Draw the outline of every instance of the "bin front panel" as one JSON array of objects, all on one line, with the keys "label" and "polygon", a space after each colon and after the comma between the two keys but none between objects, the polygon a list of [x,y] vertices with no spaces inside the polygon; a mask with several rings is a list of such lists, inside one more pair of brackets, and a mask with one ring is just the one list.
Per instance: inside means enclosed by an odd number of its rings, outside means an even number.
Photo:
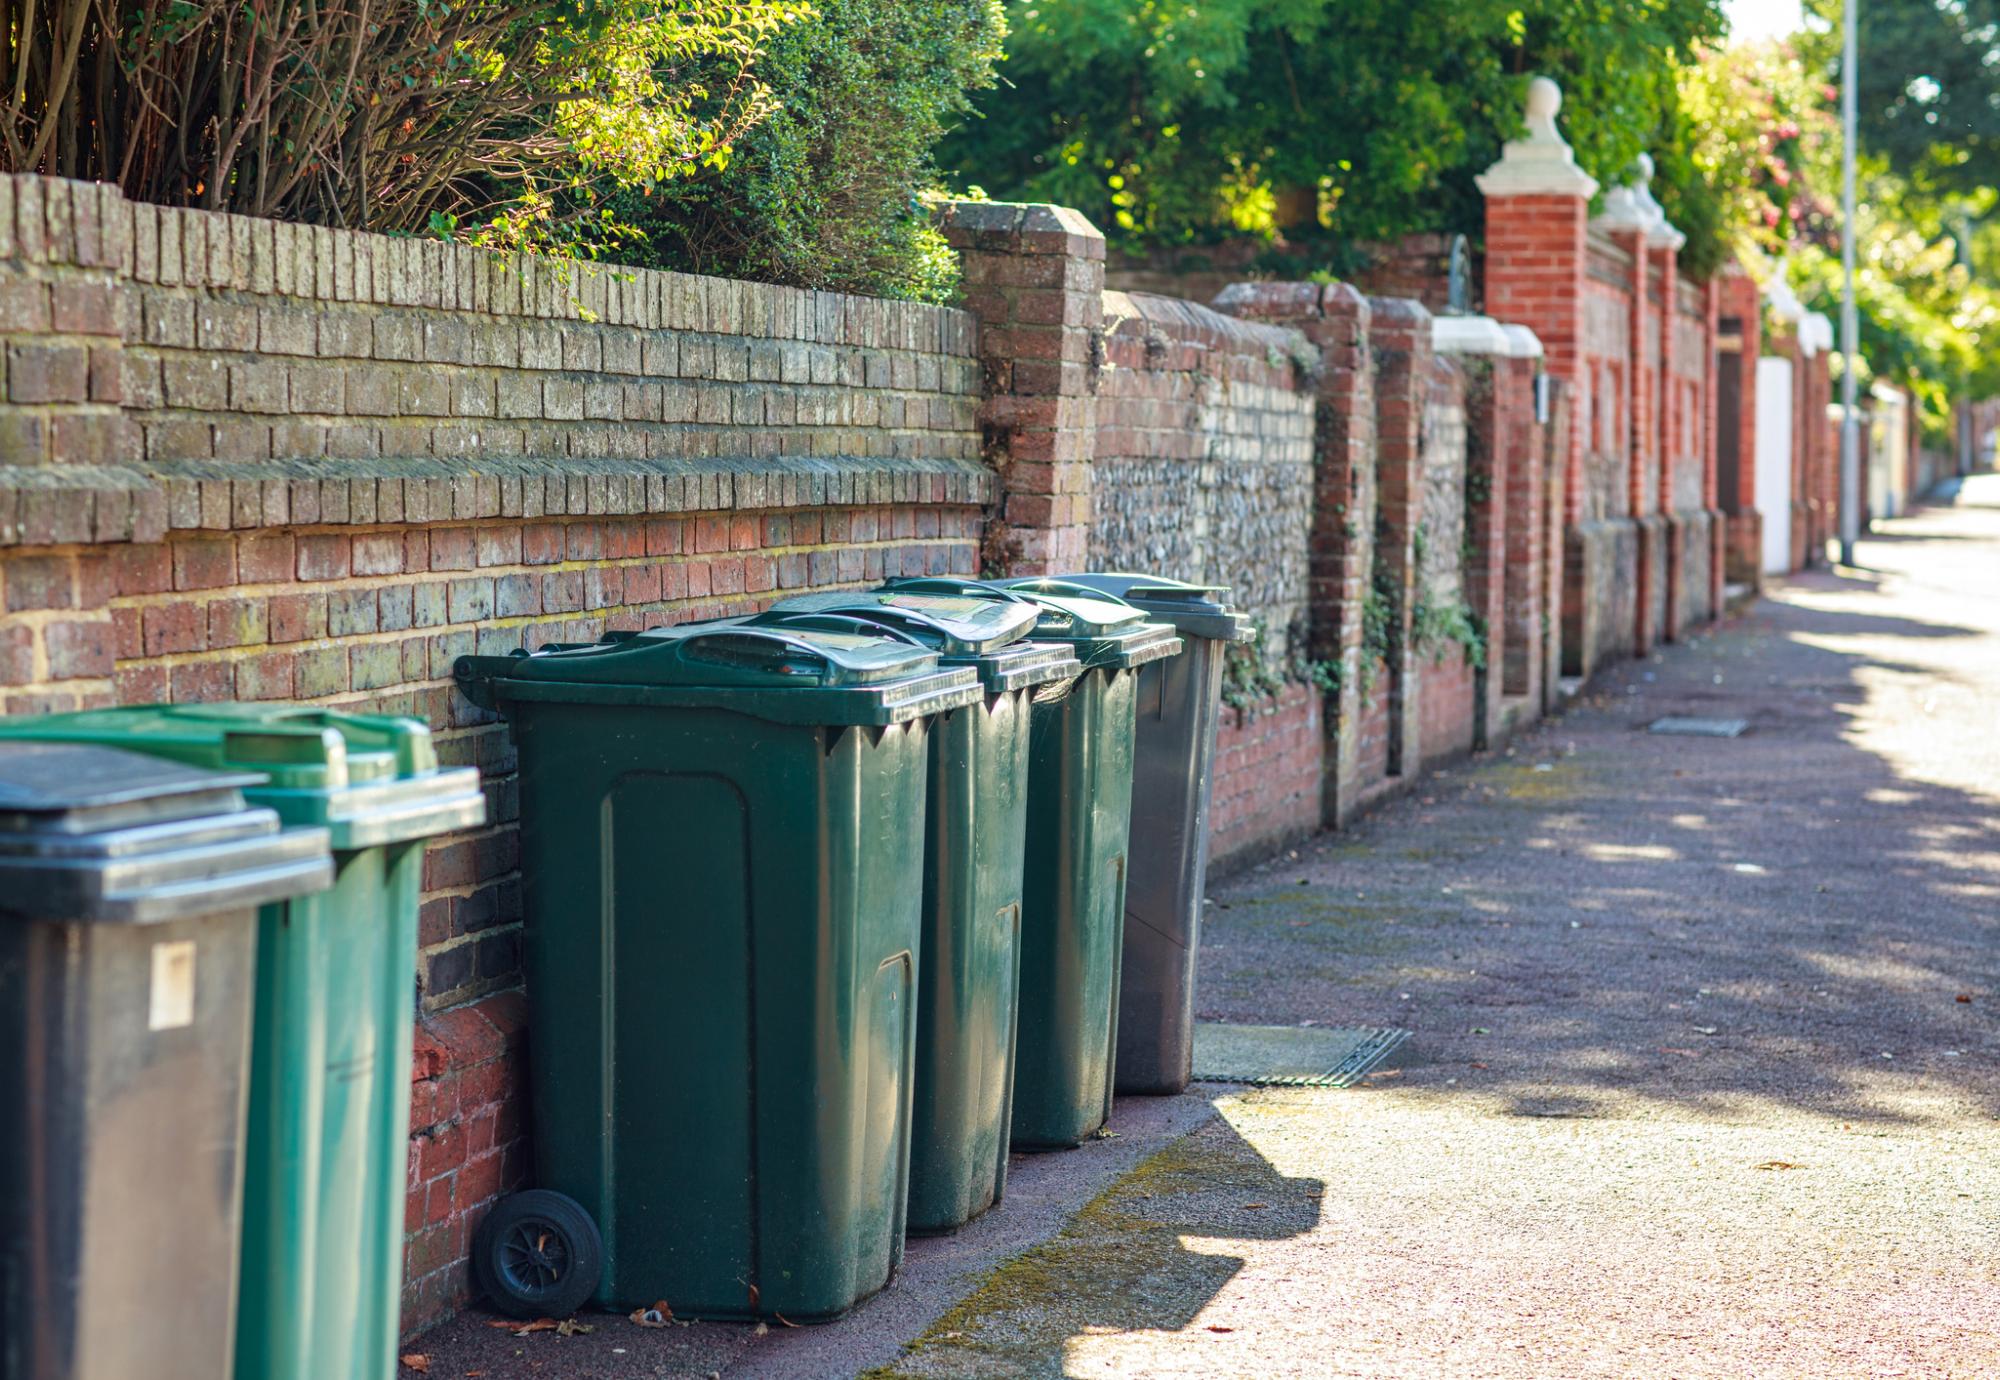
[{"label": "bin front panel", "polygon": [[1012,1133],[1017,1146],[1046,1148],[1076,1145],[1103,1125],[1110,1109],[1132,790],[1137,677],[1133,671],[1100,668],[1084,673],[1068,695],[1036,703],[1031,731],[1030,796],[1024,890],[1019,1027]]},{"label": "bin front panel", "polygon": [[1177,1093],[1186,1087],[1191,1073],[1194,977],[1207,861],[1208,818],[1225,642],[1189,636],[1181,656],[1145,665],[1139,672],[1131,842],[1121,986],[1117,1062],[1117,1091],[1153,1094]]},{"label": "bin front panel", "polygon": [[539,1182],[575,1197],[596,1217],[608,1251],[600,1302],[623,1308],[665,1299],[682,1316],[830,1316],[883,1285],[899,1258],[905,1186],[926,733],[921,722],[884,728],[805,728],[712,709],[669,710],[535,701],[513,706],[523,793],[523,860]]},{"label": "bin front panel", "polygon": [[1015,690],[945,716],[932,727],[917,1058],[911,1158],[910,1227],[916,1231],[942,1231],[961,1225],[996,1201],[1004,1190],[1012,1084],[1031,714],[1028,692]]},{"label": "bin front panel", "polygon": [[243,1375],[338,1380],[384,1375],[393,1367],[399,1330],[417,922],[424,843],[419,840],[337,854],[336,883],[329,892],[262,909],[249,1108],[238,1367]]},{"label": "bin front panel", "polygon": [[8,1380],[128,1380],[135,1376],[231,1376],[242,1164],[241,1138],[256,935],[247,909],[145,926],[0,922],[0,1181],[0,1376]]}]

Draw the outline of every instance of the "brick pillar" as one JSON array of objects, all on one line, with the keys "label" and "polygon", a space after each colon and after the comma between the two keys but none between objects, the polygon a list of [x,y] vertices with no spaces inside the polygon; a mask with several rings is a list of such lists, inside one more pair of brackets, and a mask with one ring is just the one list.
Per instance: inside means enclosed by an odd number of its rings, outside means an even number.
[{"label": "brick pillar", "polygon": [[[1724,569],[1726,579],[1756,589],[1761,587],[1761,520],[1757,504],[1755,460],[1758,362],[1761,350],[1761,299],[1757,285],[1739,266],[1731,265],[1716,279],[1718,375],[1726,371],[1732,378],[1717,377],[1717,398],[1733,385],[1734,426],[1726,415],[1719,416],[1715,439],[1717,450],[1717,481],[1712,503],[1727,517]],[[1726,451],[1732,458],[1725,475],[1722,454]]]},{"label": "brick pillar", "polygon": [[1725,558],[1731,538],[1730,519],[1723,511],[1719,500],[1718,451],[1720,445],[1719,378],[1722,361],[1718,346],[1720,335],[1721,284],[1713,275],[1705,285],[1705,341],[1707,346],[1703,372],[1700,445],[1703,469],[1703,503],[1711,517],[1708,606],[1710,618],[1720,618],[1725,611]]},{"label": "brick pillar", "polygon": [[1652,493],[1652,482],[1657,476],[1657,433],[1653,413],[1655,371],[1647,364],[1649,337],[1655,329],[1651,289],[1653,275],[1646,227],[1642,224],[1612,229],[1615,242],[1630,255],[1631,267],[1625,290],[1628,301],[1628,367],[1625,378],[1627,512],[1636,526],[1637,556],[1633,594],[1631,646],[1635,655],[1645,656],[1657,637],[1658,578],[1665,564],[1650,520],[1656,511],[1657,496]]},{"label": "brick pillar", "polygon": [[[1839,490],[1837,429],[1830,434],[1824,422],[1832,399],[1830,368],[1833,339],[1832,322],[1822,313],[1807,313],[1799,322],[1800,341],[1812,349],[1798,361],[1798,391],[1802,396],[1806,440],[1801,462],[1811,476],[1810,488],[1812,496],[1806,539],[1805,564],[1818,565],[1825,562],[1827,543],[1838,535]],[[1865,479],[1861,490],[1866,497]]]},{"label": "brick pillar", "polygon": [[1541,703],[1544,714],[1554,712],[1560,705],[1564,658],[1563,605],[1567,583],[1567,529],[1569,505],[1570,432],[1576,420],[1576,409],[1566,396],[1572,386],[1565,380],[1548,378],[1550,400],[1543,429],[1541,464],[1544,487],[1542,522],[1543,574],[1540,605],[1542,678]]},{"label": "brick pillar", "polygon": [[1677,245],[1668,242],[1655,249],[1660,286],[1659,355],[1656,396],[1658,412],[1655,449],[1658,461],[1655,486],[1659,512],[1667,517],[1666,536],[1665,586],[1662,591],[1660,637],[1668,642],[1679,639],[1686,605],[1688,546],[1695,533],[1682,526],[1692,515],[1676,511],[1677,467],[1687,462],[1680,443],[1682,416],[1679,381],[1675,372],[1674,336],[1680,320]]},{"label": "brick pillar", "polygon": [[1310,541],[1308,647],[1311,658],[1339,666],[1338,684],[1322,717],[1331,759],[1322,779],[1322,822],[1342,824],[1356,812],[1362,792],[1360,745],[1363,607],[1372,573],[1377,508],[1375,362],[1371,341],[1372,304],[1350,285],[1247,283],[1227,287],[1213,303],[1222,313],[1297,328],[1321,353],[1322,366],[1316,412],[1314,509]]},{"label": "brick pillar", "polygon": [[1499,478],[1496,487],[1504,491],[1504,506],[1499,516],[1502,536],[1498,677],[1502,699],[1523,701],[1529,718],[1540,715],[1542,702],[1544,623],[1545,536],[1547,525],[1545,470],[1546,438],[1536,410],[1536,383],[1541,368],[1541,345],[1524,326],[1509,328],[1515,349],[1495,364],[1493,413]]},{"label": "brick pillar", "polygon": [[986,457],[1001,477],[1001,497],[989,523],[982,559],[986,574],[1046,574],[1082,570],[1087,558],[1103,312],[1104,238],[1079,212],[1058,206],[952,201],[944,206],[940,222],[948,243],[961,255],[965,286],[963,306],[978,316],[986,397],[980,413]]},{"label": "brick pillar", "polygon": [[[1486,247],[1483,277],[1485,310],[1493,317],[1529,328],[1544,347],[1544,367],[1554,385],[1551,397],[1563,411],[1550,431],[1561,482],[1547,487],[1560,491],[1560,528],[1552,561],[1566,563],[1560,552],[1582,512],[1582,462],[1585,419],[1576,414],[1585,392],[1581,387],[1584,293],[1589,204],[1599,184],[1575,165],[1573,154],[1555,125],[1562,94],[1552,81],[1537,77],[1529,85],[1525,136],[1505,144],[1501,159],[1476,179],[1485,200]],[[1560,656],[1561,622],[1552,637]],[[1559,600],[1565,583],[1558,579],[1552,589]]]},{"label": "brick pillar", "polygon": [[1475,675],[1477,713],[1475,748],[1488,748],[1541,712],[1539,650],[1542,644],[1539,600],[1543,575],[1543,440],[1534,397],[1543,349],[1532,331],[1484,317],[1435,317],[1432,337],[1436,351],[1456,357],[1467,373],[1468,479],[1466,591],[1468,604],[1486,630],[1485,664]]},{"label": "brick pillar", "polygon": [[1373,298],[1370,337],[1376,360],[1377,476],[1377,512],[1373,583],[1376,596],[1388,598],[1391,621],[1385,681],[1374,690],[1387,706],[1387,774],[1391,777],[1414,775],[1421,762],[1417,684],[1419,660],[1411,648],[1411,618],[1415,589],[1415,531],[1421,517],[1423,420],[1428,398],[1433,347],[1431,313],[1410,299]]},{"label": "brick pillar", "polygon": [[[1554,124],[1562,100],[1559,88],[1544,77],[1529,83],[1526,137],[1506,144],[1501,159],[1475,180],[1485,198],[1484,307],[1490,317],[1528,327],[1543,345],[1547,373],[1568,384],[1564,405],[1574,410],[1583,392],[1575,385],[1579,376],[1588,206],[1599,185],[1574,164],[1573,154]],[[1565,430],[1564,457],[1570,521],[1580,510],[1583,423],[1578,417]]]}]

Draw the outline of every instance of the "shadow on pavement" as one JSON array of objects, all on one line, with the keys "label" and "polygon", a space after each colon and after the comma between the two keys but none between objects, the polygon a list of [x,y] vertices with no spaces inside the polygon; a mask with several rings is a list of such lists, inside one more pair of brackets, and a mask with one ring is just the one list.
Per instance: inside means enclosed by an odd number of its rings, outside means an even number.
[{"label": "shadow on pavement", "polygon": [[[1717,633],[1603,674],[1578,709],[1516,744],[1510,756],[1449,773],[1358,826],[1240,879],[1218,893],[1205,937],[1200,1003],[1207,1020],[1407,1025],[1417,1034],[1405,1092],[1490,1097],[1496,1111],[1527,1116],[1629,1115],[1647,1102],[1696,1106],[1722,1117],[1748,1115],[1760,1100],[1885,1125],[2000,1110],[2000,1026],[2000,619],[2000,525],[1984,518],[1983,546],[1901,555],[1940,597],[1867,593],[1830,574],[1796,580]],[[1668,714],[1744,716],[1753,730],[1736,740],[1669,738],[1634,731]]]}]

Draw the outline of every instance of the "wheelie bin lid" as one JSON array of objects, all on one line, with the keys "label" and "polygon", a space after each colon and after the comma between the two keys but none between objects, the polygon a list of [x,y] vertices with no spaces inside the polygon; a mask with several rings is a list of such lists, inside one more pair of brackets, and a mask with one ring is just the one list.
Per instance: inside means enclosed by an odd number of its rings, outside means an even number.
[{"label": "wheelie bin lid", "polygon": [[0,723],[0,736],[92,743],[139,752],[213,770],[238,769],[261,773],[268,781],[245,789],[250,803],[274,809],[286,824],[327,827],[335,849],[347,851],[430,836],[483,823],[486,808],[476,768],[440,768],[428,726],[410,717],[351,714],[306,704],[220,702],[201,704],[127,706]]},{"label": "wheelie bin lid", "polygon": [[740,618],[662,628],[592,644],[509,655],[460,657],[453,670],[460,689],[480,706],[496,710],[511,701],[573,702],[642,706],[726,709],[775,722],[808,725],[889,725],[940,713],[977,701],[983,693],[976,673],[968,667],[942,667],[935,652],[878,630],[835,631],[758,626]]},{"label": "wheelie bin lid", "polygon": [[1000,582],[1009,587],[1060,593],[1067,589],[1113,595],[1174,626],[1179,633],[1221,642],[1246,643],[1257,638],[1256,628],[1246,614],[1227,602],[1230,586],[1192,583],[1134,572],[1093,572],[1049,577],[1023,577]]},{"label": "wheelie bin lid", "polygon": [[886,591],[948,594],[1004,601],[1029,602],[1039,610],[1033,634],[1036,640],[1069,643],[1085,669],[1134,667],[1178,654],[1183,644],[1170,626],[1149,621],[1144,611],[1118,598],[1093,591],[1056,592],[1012,587],[1006,583],[955,577],[924,577],[891,580],[882,587]]},{"label": "wheelie bin lid", "polygon": [[748,621],[754,625],[855,630],[865,628],[910,640],[937,651],[941,665],[973,667],[987,692],[1000,693],[1076,677],[1083,668],[1068,645],[1023,640],[1039,621],[1040,611],[1032,605],[965,596],[887,590],[815,593],[784,599]]},{"label": "wheelie bin lid", "polygon": [[255,906],[324,889],[334,880],[326,830],[317,828],[282,829],[275,810],[246,806],[242,792],[264,780],[260,773],[206,771],[157,757],[86,743],[0,741],[0,921],[149,924]]}]

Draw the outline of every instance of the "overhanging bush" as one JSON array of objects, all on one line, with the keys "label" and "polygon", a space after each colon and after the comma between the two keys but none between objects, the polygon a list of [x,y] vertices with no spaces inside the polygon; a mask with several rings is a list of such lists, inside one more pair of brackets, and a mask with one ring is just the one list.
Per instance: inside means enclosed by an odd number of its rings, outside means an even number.
[{"label": "overhanging bush", "polygon": [[919,198],[936,181],[931,150],[948,127],[969,111],[969,92],[990,85],[1004,29],[1001,0],[814,0],[815,15],[775,37],[758,69],[774,101],[771,116],[739,142],[727,166],[710,175],[615,200],[618,215],[644,232],[645,240],[620,248],[620,257],[649,265],[934,301],[949,293],[956,269]]},{"label": "overhanging bush", "polygon": [[562,192],[602,184],[659,184],[722,161],[731,142],[770,113],[774,99],[754,70],[766,42],[805,11],[796,0],[0,0],[0,169],[116,182],[134,199],[382,231],[418,231],[441,220],[482,224],[505,210],[502,229],[537,235],[562,216]]}]

